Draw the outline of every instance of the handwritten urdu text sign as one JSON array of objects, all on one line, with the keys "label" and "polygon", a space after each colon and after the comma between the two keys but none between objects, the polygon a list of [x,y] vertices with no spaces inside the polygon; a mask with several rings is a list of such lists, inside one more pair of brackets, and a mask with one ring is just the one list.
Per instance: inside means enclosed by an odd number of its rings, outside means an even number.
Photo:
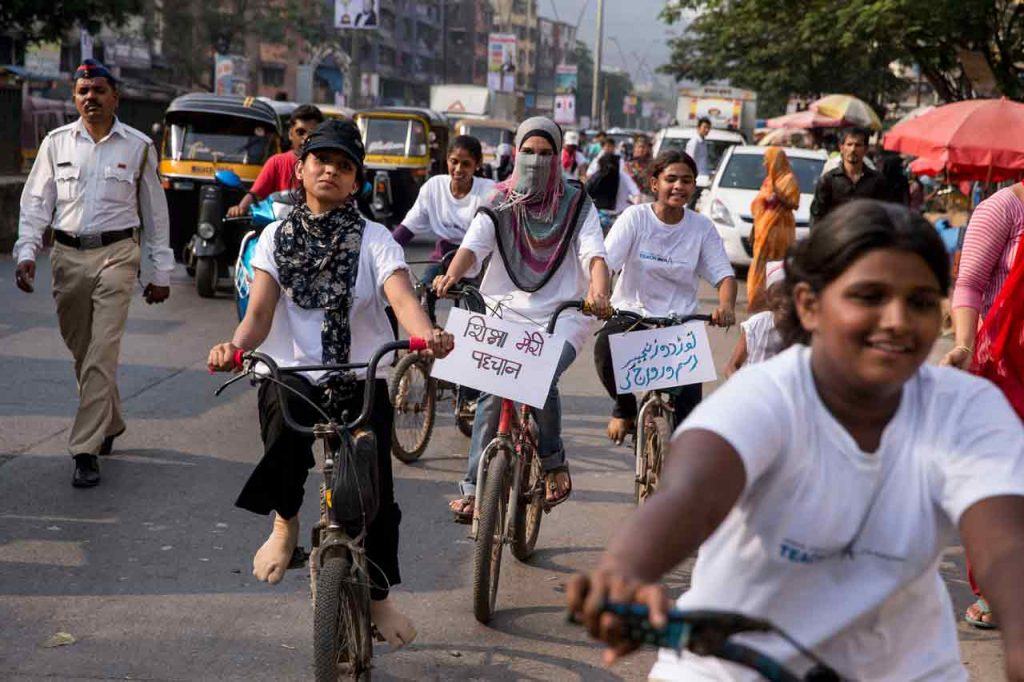
[{"label": "handwritten urdu text sign", "polygon": [[539,408],[543,408],[554,376],[565,340],[558,335],[551,336],[530,325],[520,324],[452,307],[445,329],[455,337],[455,348],[446,358],[434,361],[431,376]]},{"label": "handwritten urdu text sign", "polygon": [[707,333],[703,322],[693,321],[682,325],[610,335],[609,340],[617,390],[619,394],[634,393],[712,381],[717,378]]}]

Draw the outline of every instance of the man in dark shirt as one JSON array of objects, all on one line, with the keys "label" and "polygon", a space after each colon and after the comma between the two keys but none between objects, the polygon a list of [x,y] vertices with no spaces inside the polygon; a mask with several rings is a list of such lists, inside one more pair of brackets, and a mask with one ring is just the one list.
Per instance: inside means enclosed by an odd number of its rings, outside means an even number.
[{"label": "man in dark shirt", "polygon": [[834,209],[851,200],[858,198],[865,198],[885,200],[887,196],[885,181],[881,174],[865,165],[864,160],[867,149],[868,133],[861,129],[849,129],[843,132],[840,150],[842,161],[840,165],[824,174],[818,181],[810,211],[812,225],[818,222]]}]

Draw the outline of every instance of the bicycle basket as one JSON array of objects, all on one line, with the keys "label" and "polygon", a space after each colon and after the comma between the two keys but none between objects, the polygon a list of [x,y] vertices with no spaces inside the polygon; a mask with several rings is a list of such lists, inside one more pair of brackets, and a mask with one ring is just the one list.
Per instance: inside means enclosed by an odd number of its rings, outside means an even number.
[{"label": "bicycle basket", "polygon": [[338,457],[332,492],[332,506],[335,518],[350,536],[356,537],[374,520],[379,508],[379,474],[377,460],[377,445],[374,433],[367,429],[361,429],[353,434],[349,451]]}]

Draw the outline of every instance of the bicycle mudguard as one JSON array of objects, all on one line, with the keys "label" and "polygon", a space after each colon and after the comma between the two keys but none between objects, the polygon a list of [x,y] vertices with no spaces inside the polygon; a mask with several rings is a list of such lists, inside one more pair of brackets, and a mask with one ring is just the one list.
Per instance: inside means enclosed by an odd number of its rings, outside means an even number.
[{"label": "bicycle mudguard", "polygon": [[377,460],[377,445],[374,433],[368,429],[360,429],[352,434],[350,451],[346,452],[342,447],[336,455],[335,472],[331,500],[331,505],[334,519],[343,526],[346,532],[352,537],[357,537],[375,518],[379,509],[379,474]]}]

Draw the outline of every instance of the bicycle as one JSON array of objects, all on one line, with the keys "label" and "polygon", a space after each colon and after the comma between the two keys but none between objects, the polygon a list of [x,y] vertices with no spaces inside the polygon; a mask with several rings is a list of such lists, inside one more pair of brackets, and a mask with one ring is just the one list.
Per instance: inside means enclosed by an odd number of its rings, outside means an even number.
[{"label": "bicycle", "polygon": [[[664,389],[644,392],[639,402],[634,440],[635,462],[635,475],[634,496],[638,505],[643,503],[657,487],[665,455],[675,424],[674,405]],[[646,317],[631,311],[617,310],[612,314],[636,320],[630,330],[642,325],[648,328],[674,326],[697,320],[711,322],[711,315],[699,314],[682,316],[672,315],[664,317]]]},{"label": "bicycle", "polygon": [[[409,353],[400,359],[394,368],[388,383],[391,402],[395,409],[392,445],[392,454],[403,463],[412,463],[422,455],[430,441],[436,418],[438,401],[451,401],[458,430],[466,437],[471,437],[475,410],[475,398],[459,385],[431,377],[433,358],[417,353]],[[485,304],[479,292],[472,286],[454,287],[446,297],[471,310],[485,310]],[[414,288],[425,308],[430,312],[433,308],[427,303],[433,295],[429,283],[419,282]],[[441,262],[444,268],[451,259],[446,256]],[[431,322],[437,322],[431,314]]]},{"label": "bicycle", "polygon": [[[485,448],[479,460],[476,480],[479,493],[475,497],[471,537],[474,541],[473,580],[474,617],[484,625],[492,619],[495,610],[503,545],[510,545],[514,558],[523,562],[529,559],[535,548],[543,515],[549,509],[545,504],[544,474],[538,452],[538,431],[529,406],[502,398],[496,435]],[[548,322],[547,333],[552,335],[560,313],[576,307],[588,314],[590,309],[582,300],[561,303]]]},{"label": "bicycle", "polygon": [[[320,486],[320,519],[311,532],[311,549],[307,554],[302,547],[296,547],[289,569],[308,563],[314,612],[314,667],[316,682],[331,682],[342,679],[368,681],[370,676],[374,632],[370,618],[370,585],[363,542],[368,521],[366,509],[376,509],[376,490],[366,483],[375,483],[376,475],[364,476],[354,463],[356,458],[376,456],[376,442],[371,430],[363,428],[369,421],[374,399],[376,368],[383,357],[397,350],[423,350],[428,346],[423,339],[414,338],[383,345],[375,351],[369,362],[280,368],[271,357],[256,351],[236,353],[235,364],[243,371],[216,390],[218,396],[231,384],[249,376],[253,385],[263,381],[271,381],[277,389],[283,420],[289,429],[315,437],[317,446],[314,450],[324,478]],[[337,420],[316,403],[282,381],[282,376],[306,372],[326,372],[330,375],[351,377],[351,371],[365,369],[366,377],[362,408],[357,418],[349,423],[347,412]],[[300,425],[292,418],[285,391],[290,391],[312,406],[322,420],[310,427]],[[257,373],[258,366],[266,367],[267,374]]]},{"label": "bicycle", "polygon": [[[605,602],[599,610],[618,616],[623,622],[622,630],[627,639],[637,644],[673,649],[678,653],[684,648],[700,656],[712,656],[736,663],[758,673],[770,682],[838,682],[842,679],[837,672],[782,630],[767,620],[751,618],[739,613],[711,610],[684,610],[673,608],[667,612],[668,622],[663,628],[656,628],[649,622],[649,607],[640,604]],[[780,636],[813,664],[810,670],[802,676],[787,669],[778,661],[748,646],[729,640],[732,636],[747,632],[771,633]],[[568,622],[579,623],[571,613]]]}]

